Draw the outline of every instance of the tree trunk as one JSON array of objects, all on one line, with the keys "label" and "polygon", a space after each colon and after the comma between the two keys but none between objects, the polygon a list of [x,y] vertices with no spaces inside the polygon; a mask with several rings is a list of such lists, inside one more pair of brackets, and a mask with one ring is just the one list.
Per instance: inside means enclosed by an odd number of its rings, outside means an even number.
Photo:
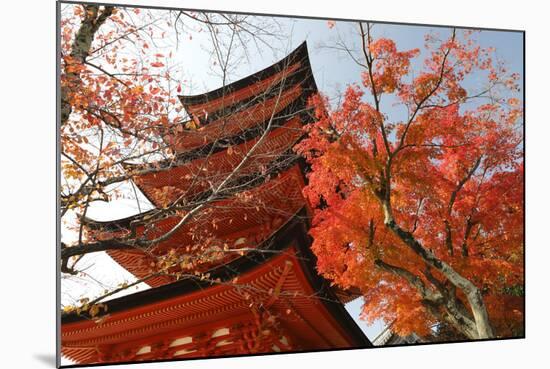
[{"label": "tree trunk", "polygon": [[489,319],[487,311],[480,290],[470,281],[462,276],[446,263],[438,259],[431,251],[427,249],[418,241],[414,237],[410,232],[406,231],[397,225],[394,219],[389,202],[383,199],[382,204],[385,218],[383,223],[395,234],[430,266],[442,273],[455,287],[460,289],[466,296],[472,312],[477,332],[477,339],[493,338],[494,334]]}]

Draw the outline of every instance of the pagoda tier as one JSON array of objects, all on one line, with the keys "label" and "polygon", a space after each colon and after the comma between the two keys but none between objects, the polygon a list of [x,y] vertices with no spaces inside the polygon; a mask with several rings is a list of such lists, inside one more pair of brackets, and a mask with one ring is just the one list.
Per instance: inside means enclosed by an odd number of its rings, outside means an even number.
[{"label": "pagoda tier", "polygon": [[307,43],[305,41],[284,58],[268,67],[232,83],[199,95],[184,95],[180,96],[180,100],[190,115],[200,116],[201,120],[206,119],[205,114],[212,116],[216,112],[225,108],[234,107],[239,104],[243,105],[258,96],[264,95],[267,92],[276,90],[274,87],[281,83],[292,79],[296,76],[301,76],[300,81],[303,82],[313,83],[307,47]]},{"label": "pagoda tier", "polygon": [[221,88],[203,94],[192,96],[180,96],[180,100],[192,119],[181,126],[173,127],[172,132],[163,137],[179,156],[189,156],[207,146],[216,143],[226,147],[237,144],[260,134],[262,129],[270,125],[275,126],[283,125],[291,116],[301,116],[303,121],[306,114],[307,100],[317,89],[310,66],[306,43],[304,42],[285,58],[265,69]]},{"label": "pagoda tier", "polygon": [[306,214],[304,209],[267,241],[271,252],[257,251],[212,270],[209,279],[200,281],[187,279],[106,302],[109,311],[105,315],[93,318],[73,313],[62,316],[61,342],[63,355],[80,364],[167,360],[277,352],[295,352],[372,346],[369,341],[347,313],[327,284],[314,270],[315,259],[310,250],[305,219]]},{"label": "pagoda tier", "polygon": [[[252,152],[252,148],[257,144],[261,137],[256,137],[212,154],[199,157],[192,161],[183,161],[177,160],[160,162],[153,165],[126,165],[126,171],[130,172],[146,173],[134,176],[134,181],[148,199],[157,207],[161,207],[167,203],[171,203],[182,196],[186,201],[191,201],[213,185],[218,184],[230,175],[235,168],[242,162],[246,155],[250,156],[239,169],[236,178],[254,175],[283,167],[296,156],[291,150],[294,145],[303,134],[301,130],[301,121],[299,117],[294,117],[266,133],[262,140]],[[272,161],[277,161],[276,165],[272,165]]]},{"label": "pagoda tier", "polygon": [[[241,256],[243,249],[250,250],[261,244],[292,218],[306,204],[301,192],[304,184],[302,172],[299,164],[295,164],[271,179],[229,198],[213,202],[200,212],[195,214],[186,224],[182,226],[168,239],[147,250],[142,250],[137,248],[120,250],[109,250],[108,254],[118,263],[140,280],[157,271],[150,264],[155,262],[154,258],[165,255],[172,250],[176,257],[184,254],[188,256],[194,271],[204,272],[218,264],[226,263]],[[122,237],[130,232],[130,223],[151,215],[157,211],[152,210],[144,214],[116,221],[104,222],[96,222],[88,221],[88,228],[97,239],[104,240]],[[154,222],[147,222],[148,228],[138,224],[135,229],[137,237],[144,237],[150,240],[161,236],[175,226],[181,218],[177,216],[169,216]],[[172,282],[176,279],[175,275],[165,275],[148,278],[145,283],[153,287]]]}]

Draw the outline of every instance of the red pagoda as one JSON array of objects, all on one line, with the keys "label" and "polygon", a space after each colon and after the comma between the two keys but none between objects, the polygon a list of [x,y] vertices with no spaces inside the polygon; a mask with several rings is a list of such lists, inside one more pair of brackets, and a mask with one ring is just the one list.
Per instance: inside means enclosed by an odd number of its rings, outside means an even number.
[{"label": "red pagoda", "polygon": [[[351,292],[334,288],[315,271],[316,260],[309,247],[308,222],[310,210],[301,192],[304,185],[306,166],[291,150],[303,134],[301,126],[311,121],[311,111],[307,109],[307,99],[317,91],[305,42],[285,58],[263,70],[216,90],[196,96],[179,96],[191,119],[163,135],[163,139],[174,148],[174,160],[144,165],[127,165],[126,170],[136,174],[133,181],[157,209],[173,204],[197,203],[206,198],[211,200],[168,238],[149,248],[112,250],[107,253],[138,279],[145,279],[150,289],[105,302],[107,309],[97,317],[73,313],[62,314],[61,344],[63,355],[79,364],[150,361],[365,347],[372,345],[342,305],[357,296]],[[148,224],[138,222],[154,213],[155,209],[129,218],[108,222],[86,221],[89,231],[106,238],[130,232],[152,240],[173,229],[181,217],[172,215],[158,218]],[[190,255],[194,253],[203,257],[186,261],[185,268],[164,273],[153,273],[159,257],[172,254]],[[224,248],[217,250],[195,246],[202,234],[209,240],[215,239]],[[201,278],[186,278],[193,272]],[[199,180],[199,173],[209,173]],[[220,182],[226,186],[218,192]]]}]

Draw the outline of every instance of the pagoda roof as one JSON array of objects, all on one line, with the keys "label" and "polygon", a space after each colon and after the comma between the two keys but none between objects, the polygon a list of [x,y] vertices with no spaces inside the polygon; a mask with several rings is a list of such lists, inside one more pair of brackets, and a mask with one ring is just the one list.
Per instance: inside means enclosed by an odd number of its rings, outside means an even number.
[{"label": "pagoda roof", "polygon": [[[151,263],[155,261],[152,255],[164,255],[172,249],[179,254],[197,254],[201,252],[201,247],[191,252],[185,248],[195,244],[200,244],[201,232],[208,237],[215,237],[220,243],[229,245],[224,257],[211,260],[196,261],[196,269],[203,271],[219,263],[224,263],[241,256],[236,252],[232,252],[231,249],[255,249],[297,213],[306,203],[301,193],[304,183],[304,178],[299,165],[295,164],[286,170],[279,173],[265,183],[260,176],[261,183],[237,195],[214,202],[198,213],[169,238],[161,242],[146,252],[136,248],[117,250],[111,250],[107,252],[114,260],[138,278],[145,278],[151,274]],[[86,220],[89,230],[100,240],[122,237],[129,232],[130,223],[152,215],[157,209],[145,213],[116,221],[102,222]],[[161,236],[175,226],[181,217],[175,216],[168,216],[155,221],[145,237],[151,239]],[[147,280],[147,285],[158,286],[171,282],[175,277],[159,276]],[[145,236],[145,226],[139,225],[136,229],[137,237]]]},{"label": "pagoda roof", "polygon": [[296,160],[296,154],[292,152],[292,147],[302,136],[300,117],[293,117],[283,124],[266,133],[262,141],[251,154],[250,149],[259,141],[261,137],[256,137],[242,143],[226,147],[220,151],[214,152],[191,161],[184,161],[177,159],[141,165],[125,165],[126,172],[144,173],[133,176],[134,182],[144,194],[155,206],[160,207],[166,199],[162,196],[159,200],[159,189],[166,187],[173,188],[172,200],[184,194],[186,200],[194,199],[209,189],[212,185],[222,181],[249,155],[246,162],[239,170],[235,177],[237,180],[243,177],[283,170]]},{"label": "pagoda roof", "polygon": [[[277,129],[287,124],[289,120],[299,118],[302,125],[313,121],[311,109],[305,108],[308,96],[301,95],[297,100],[283,109],[273,116],[258,124],[252,125],[248,128],[231,135],[219,137],[212,141],[206,140],[202,137],[203,141],[202,145],[175,152],[175,160],[180,164],[198,159],[204,156],[213,154],[222,151],[226,151],[228,147],[238,145],[261,136],[267,130],[269,125],[271,130]],[[192,134],[200,136],[202,131],[190,131]],[[125,164],[130,166],[141,164]],[[165,163],[170,161],[166,160],[160,163]]]},{"label": "pagoda roof", "polygon": [[[332,291],[328,282],[315,272],[315,258],[310,249],[305,218],[306,213],[304,209],[269,240],[270,252],[266,253],[259,250],[213,270],[208,281],[186,279],[105,302],[109,312],[97,323],[84,314],[71,313],[62,315],[62,352],[67,356],[81,363],[97,362],[97,348],[106,346],[132,349],[134,353],[143,345],[158,346],[155,341],[162,339],[164,343],[181,342],[183,336],[189,336],[201,330],[233,326],[251,321],[250,301],[242,297],[243,290],[251,295],[253,300],[260,301],[278,317],[280,325],[297,338],[293,351],[367,347],[372,344],[349,315]],[[228,344],[227,349],[217,354],[232,355],[241,352]],[[167,357],[177,359],[178,348],[169,348]],[[133,360],[158,357],[146,355]],[[273,288],[278,288],[278,294],[273,296]],[[236,276],[238,281],[232,282]],[[188,352],[193,352],[190,346]]]},{"label": "pagoda roof", "polygon": [[190,95],[179,95],[180,100],[186,109],[195,107],[205,103],[214,102],[224,97],[233,100],[231,94],[262,81],[265,81],[290,68],[297,63],[301,63],[306,69],[311,69],[310,65],[307,44],[305,40],[295,49],[282,59],[266,68],[234,82],[229,84],[202,94]]}]

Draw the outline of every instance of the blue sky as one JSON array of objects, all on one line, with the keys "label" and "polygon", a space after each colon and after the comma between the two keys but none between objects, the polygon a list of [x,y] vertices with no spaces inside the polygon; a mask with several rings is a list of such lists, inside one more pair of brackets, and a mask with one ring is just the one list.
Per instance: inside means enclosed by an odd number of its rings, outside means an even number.
[{"label": "blue sky", "polygon": [[[334,28],[329,28],[326,20],[317,20],[294,18],[277,18],[287,36],[275,46],[279,49],[274,53],[265,48],[259,53],[250,53],[250,63],[243,63],[234,73],[234,81],[265,67],[284,56],[306,39],[313,71],[319,90],[329,96],[333,96],[350,83],[360,83],[361,68],[350,59],[346,53],[337,51],[322,46],[333,44],[340,36],[347,44],[357,47],[357,22],[336,21]],[[220,86],[220,81],[210,75],[204,66],[207,62],[207,57],[204,51],[199,47],[200,43],[206,42],[206,35],[202,34],[180,43],[178,53],[183,60],[184,73],[194,81],[192,88],[184,93],[201,93]],[[504,60],[510,71],[519,73],[523,79],[523,36],[522,32],[482,30],[473,36],[481,47],[495,47],[495,57]],[[437,33],[443,38],[448,37],[451,31],[449,28],[392,24],[376,24],[373,29],[374,37],[390,38],[396,42],[398,49],[405,50],[416,48],[423,49],[425,35],[429,33]],[[422,66],[423,54],[413,61],[413,69]],[[467,87],[474,86],[475,81],[469,81]]]}]

